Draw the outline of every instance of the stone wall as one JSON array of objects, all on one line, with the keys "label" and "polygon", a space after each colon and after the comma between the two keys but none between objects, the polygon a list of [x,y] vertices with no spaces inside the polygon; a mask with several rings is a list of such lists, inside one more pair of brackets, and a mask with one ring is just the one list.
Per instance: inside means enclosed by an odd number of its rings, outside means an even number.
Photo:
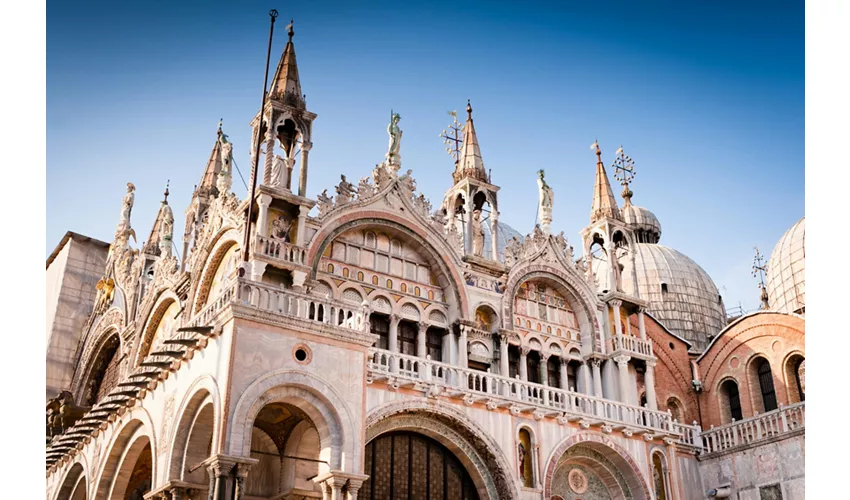
[{"label": "stone wall", "polygon": [[731,483],[731,492],[730,499],[741,500],[803,500],[805,488],[805,438],[803,433],[783,440],[769,442],[739,451],[707,457],[699,462],[700,474],[704,491]]}]

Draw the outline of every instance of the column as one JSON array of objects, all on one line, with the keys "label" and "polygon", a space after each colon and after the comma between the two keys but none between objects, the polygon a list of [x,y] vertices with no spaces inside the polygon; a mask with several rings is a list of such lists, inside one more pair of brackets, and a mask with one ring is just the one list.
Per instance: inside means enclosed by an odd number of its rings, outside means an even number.
[{"label": "column", "polygon": [[443,337],[443,354],[444,362],[455,366],[457,362],[455,348],[455,344],[454,335],[450,327]]},{"label": "column", "polygon": [[458,344],[458,366],[462,368],[468,368],[468,348],[467,331],[467,327],[461,325],[460,330],[460,336]]},{"label": "column", "polygon": [[302,154],[300,169],[300,174],[298,195],[306,198],[308,165],[308,153],[312,147],[312,143],[304,141],[301,146]]},{"label": "column", "polygon": [[331,500],[343,500],[342,489],[345,484],[347,480],[345,478],[337,477],[332,477],[327,478],[325,482],[329,487],[331,491]]},{"label": "column", "polygon": [[630,357],[628,356],[618,356],[613,359],[617,364],[618,370],[619,392],[620,401],[626,403],[630,403],[630,394],[628,390],[629,385],[628,364]]},{"label": "column", "polygon": [[500,370],[500,375],[504,377],[509,377],[510,370],[509,369],[509,358],[508,347],[509,347],[507,335],[502,334],[499,338],[500,340],[500,362],[499,366]]},{"label": "column", "polygon": [[647,405],[650,410],[658,410],[657,406],[655,386],[654,371],[657,362],[653,360],[646,360],[645,384]]},{"label": "column", "polygon": [[272,179],[272,173],[274,158],[275,131],[273,126],[269,125],[267,128],[267,132],[265,140],[265,159],[263,173],[263,184],[269,186],[273,184],[275,180]]},{"label": "column", "polygon": [[638,283],[635,258],[636,253],[633,248],[629,251],[631,268],[632,290],[632,295],[636,297],[640,298],[640,293]]},{"label": "column", "polygon": [[264,194],[260,194],[257,199],[258,206],[259,206],[256,230],[256,234],[264,237],[268,237],[268,210],[270,203],[272,200],[271,196]]},{"label": "column", "polygon": [[225,490],[227,473],[224,469],[223,464],[217,462],[207,466],[208,477],[210,478],[208,500],[223,500],[226,493]]},{"label": "column", "polygon": [[561,388],[565,390],[575,391],[577,387],[570,387],[568,375],[568,360],[566,356],[562,355],[559,359],[559,366],[561,382]]},{"label": "column", "polygon": [[613,310],[613,317],[615,334],[618,336],[622,336],[623,333],[622,328],[622,322],[620,312],[620,308],[623,302],[619,300],[611,300],[610,304]]},{"label": "column", "polygon": [[539,378],[541,382],[541,385],[547,386],[549,385],[548,376],[548,362],[549,356],[541,352],[539,355],[540,362],[539,365]]},{"label": "column", "polygon": [[234,474],[235,478],[235,489],[234,500],[242,500],[245,494],[246,488],[245,482],[251,466],[245,463],[241,463],[236,466]]},{"label": "column", "polygon": [[417,356],[421,358],[426,358],[427,352],[426,342],[427,336],[427,330],[428,326],[425,322],[420,322],[418,331],[417,336]]},{"label": "column", "polygon": [[295,243],[297,245],[306,248],[306,217],[309,212],[309,208],[305,206],[301,205],[299,208],[299,212],[297,220],[296,236]]},{"label": "column", "polygon": [[520,363],[519,369],[520,375],[520,379],[524,381],[528,381],[527,364],[527,356],[530,351],[530,348],[523,346],[520,352],[520,359],[519,363]]},{"label": "column", "polygon": [[261,282],[266,268],[268,263],[254,260],[249,261],[250,278],[252,281]]},{"label": "column", "polygon": [[390,317],[389,334],[388,345],[390,352],[396,353],[399,351],[398,346],[398,327],[400,319],[400,316],[393,314]]},{"label": "column", "polygon": [[618,264],[616,257],[616,247],[612,241],[608,241],[606,246],[608,269],[608,292],[612,292],[617,291],[617,271],[615,268]]},{"label": "column", "polygon": [[591,360],[592,365],[593,391],[593,396],[600,398],[603,396],[601,374],[601,366],[602,360],[596,358]]},{"label": "column", "polygon": [[468,255],[472,253],[472,239],[473,219],[472,221],[473,213],[473,206],[472,195],[468,194],[465,206],[465,218],[466,216],[464,234],[464,253]]},{"label": "column", "polygon": [[[491,211],[491,257],[493,261],[499,262],[498,235],[499,234],[498,227],[498,218],[499,214],[494,208]],[[494,206],[491,203],[491,208]]]},{"label": "column", "polygon": [[580,368],[585,385],[584,389],[584,393],[588,395],[593,394],[593,380],[591,375],[590,368],[587,362],[581,362]]},{"label": "column", "polygon": [[294,167],[295,159],[294,157],[288,157],[284,159],[284,163],[286,171],[284,172],[285,178],[283,181],[283,186],[286,191],[291,191],[292,173]]},{"label": "column", "polygon": [[645,317],[645,308],[641,307],[639,310],[638,315],[639,333],[641,340],[646,340]]}]

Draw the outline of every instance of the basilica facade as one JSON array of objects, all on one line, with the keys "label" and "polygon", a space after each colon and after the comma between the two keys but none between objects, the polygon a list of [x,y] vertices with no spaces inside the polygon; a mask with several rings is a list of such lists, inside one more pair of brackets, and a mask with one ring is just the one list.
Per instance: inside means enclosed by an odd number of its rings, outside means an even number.
[{"label": "basilica facade", "polygon": [[[576,251],[551,217],[556,191],[538,171],[539,223],[525,236],[499,221],[497,176],[487,172],[469,103],[452,174],[442,201],[434,204],[417,190],[413,171],[403,169],[401,116],[392,115],[388,151],[370,175],[309,197],[307,182],[314,119],[303,98],[291,28],[266,101],[250,125],[262,145],[255,196],[241,199],[232,193],[233,146],[220,126],[186,215],[182,242],[173,241],[175,217],[166,194],[144,245],[133,248],[135,186],[128,184],[113,242],[106,243],[69,232],[48,261],[46,481],[48,499],[499,499],[803,499],[805,350],[804,219],[778,243],[769,264],[765,308],[730,320],[714,282],[700,266],[680,252],[660,244],[661,224],[651,210],[632,204],[632,161],[621,148],[608,168],[598,143],[588,157],[590,214]],[[616,198],[609,173],[623,186],[622,201]]]}]

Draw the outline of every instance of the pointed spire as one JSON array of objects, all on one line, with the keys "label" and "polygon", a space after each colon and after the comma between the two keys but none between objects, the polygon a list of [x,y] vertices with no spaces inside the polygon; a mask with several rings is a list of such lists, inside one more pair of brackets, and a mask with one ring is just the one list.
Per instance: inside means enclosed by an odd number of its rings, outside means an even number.
[{"label": "pointed spire", "polygon": [[163,199],[150,233],[143,247],[143,253],[154,255],[160,255],[160,251],[159,247],[162,234],[163,220],[167,220],[170,216],[171,223],[173,223],[173,215],[167,200],[169,193],[170,178],[167,182]]},{"label": "pointed spire", "polygon": [[479,146],[477,136],[474,127],[472,115],[472,108],[469,99],[466,110],[468,114],[467,121],[463,128],[464,136],[461,152],[461,156],[456,170],[453,175],[455,183],[465,178],[471,177],[478,180],[489,183],[489,179],[485,169]]},{"label": "pointed spire", "polygon": [[294,31],[293,27],[294,19],[290,23],[287,27],[287,32],[289,38],[272,80],[272,84],[269,96],[270,99],[282,101],[286,104],[299,108],[305,108],[306,105],[303,98],[298,71],[293,41]]},{"label": "pointed spire", "polygon": [[616,201],[608,178],[607,173],[601,158],[601,150],[596,140],[590,148],[595,151],[597,158],[596,174],[593,199],[590,218],[590,222],[593,223],[605,217],[622,220],[620,212]]},{"label": "pointed spire", "polygon": [[223,120],[219,120],[216,139],[206,166],[199,183],[195,189],[195,194],[206,196],[216,196],[218,193],[216,186],[217,177],[222,168],[222,147],[223,143],[228,142],[227,135],[222,132],[222,124]]}]

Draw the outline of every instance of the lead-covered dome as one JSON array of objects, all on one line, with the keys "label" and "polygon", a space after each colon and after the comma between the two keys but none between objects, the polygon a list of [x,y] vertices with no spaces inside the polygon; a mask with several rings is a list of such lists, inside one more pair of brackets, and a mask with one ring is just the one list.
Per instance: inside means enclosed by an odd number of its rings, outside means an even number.
[{"label": "lead-covered dome", "polygon": [[643,207],[636,206],[627,202],[622,209],[621,212],[625,223],[634,231],[637,241],[641,243],[657,243],[661,235],[661,224],[655,215],[649,210]]},{"label": "lead-covered dome", "polygon": [[805,217],[803,217],[782,236],[774,248],[768,263],[767,282],[766,286],[770,309],[779,312],[805,314]]},{"label": "lead-covered dome", "polygon": [[[650,243],[636,243],[635,265],[640,298],[649,301],[649,311],[671,331],[690,342],[694,350],[703,351],[710,341],[726,324],[726,315],[722,299],[711,277],[694,261],[679,251],[662,245]],[[625,259],[623,277],[623,289],[629,291],[633,289],[633,282],[629,261]]]}]

